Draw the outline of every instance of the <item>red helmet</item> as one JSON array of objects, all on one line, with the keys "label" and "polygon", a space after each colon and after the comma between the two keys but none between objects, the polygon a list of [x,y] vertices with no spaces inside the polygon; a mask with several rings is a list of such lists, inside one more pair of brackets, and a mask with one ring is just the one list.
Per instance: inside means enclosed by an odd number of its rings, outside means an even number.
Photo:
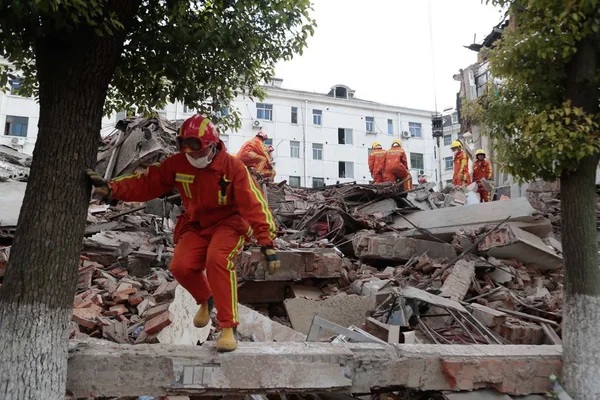
[{"label": "red helmet", "polygon": [[220,141],[218,132],[216,127],[211,123],[209,119],[199,115],[194,115],[183,122],[183,123],[179,130],[179,134],[177,138],[177,144],[180,151],[188,153],[194,151],[198,151],[209,146],[217,143]]},{"label": "red helmet", "polygon": [[264,140],[268,140],[268,135],[262,131],[257,131],[259,132],[255,135],[260,138],[264,141]]}]

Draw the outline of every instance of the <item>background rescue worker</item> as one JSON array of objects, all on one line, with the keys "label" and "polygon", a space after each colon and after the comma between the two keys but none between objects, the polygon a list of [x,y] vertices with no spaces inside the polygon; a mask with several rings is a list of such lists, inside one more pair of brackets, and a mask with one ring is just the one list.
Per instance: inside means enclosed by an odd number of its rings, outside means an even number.
[{"label": "background rescue worker", "polygon": [[392,142],[391,148],[385,152],[384,172],[383,174],[384,182],[400,182],[405,181],[403,187],[405,191],[412,189],[412,179],[408,165],[406,154],[402,148],[401,140],[395,139]]},{"label": "background rescue worker", "polygon": [[241,147],[236,156],[249,168],[251,172],[265,171],[270,159],[267,149],[264,143],[268,138],[267,134],[259,130],[255,137],[245,142]]},{"label": "background rescue worker", "polygon": [[383,174],[385,159],[385,152],[382,147],[381,143],[376,141],[372,143],[372,150],[368,158],[368,162],[369,170],[374,181],[374,183],[384,183]]},{"label": "background rescue worker", "polygon": [[272,274],[279,269],[279,261],[273,247],[276,231],[274,219],[260,189],[241,161],[227,153],[212,123],[202,116],[196,115],[184,121],[177,138],[179,153],[149,167],[144,173],[122,176],[108,182],[91,169],[86,171],[94,186],[97,193],[125,201],[147,201],[166,194],[176,187],[181,195],[185,212],[179,216],[174,232],[175,252],[169,269],[177,280],[194,298],[200,306],[192,322],[197,327],[204,327],[209,323],[213,296],[222,332],[215,345],[219,351],[233,351],[237,346],[235,327],[239,324],[236,269],[233,260],[253,234],[261,247],[266,269]]},{"label": "background rescue worker", "polygon": [[268,161],[261,170],[259,166],[255,171],[258,175],[266,178],[273,182],[276,173],[274,167],[274,163],[273,154],[274,150],[273,146],[267,146]]},{"label": "background rescue worker", "polygon": [[454,154],[453,163],[454,168],[453,173],[453,184],[456,186],[466,186],[472,183],[471,178],[469,171],[468,164],[468,156],[466,152],[462,150],[462,144],[458,141],[453,141],[451,145],[451,149]]},{"label": "background rescue worker", "polygon": [[487,202],[491,201],[491,193],[486,190],[481,182],[482,179],[487,179],[485,180],[491,181],[492,177],[492,168],[491,163],[486,159],[486,152],[482,149],[478,149],[475,154],[476,154],[476,159],[473,164],[473,181],[477,182],[478,186],[478,192],[480,196],[480,202]]}]

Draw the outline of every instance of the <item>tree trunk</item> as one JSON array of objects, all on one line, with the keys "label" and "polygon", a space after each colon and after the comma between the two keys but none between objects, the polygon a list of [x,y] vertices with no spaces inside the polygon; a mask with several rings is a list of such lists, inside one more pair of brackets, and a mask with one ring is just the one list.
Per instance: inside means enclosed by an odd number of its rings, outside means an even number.
[{"label": "tree trunk", "polygon": [[[577,399],[600,399],[600,365],[597,361],[600,338],[597,331],[600,324],[600,269],[598,265],[596,221],[596,198],[595,183],[596,169],[599,159],[596,155],[583,158],[576,172],[563,174],[560,179],[561,185],[562,238],[566,277],[565,295],[563,314],[563,369],[564,381],[568,391],[574,394]],[[567,95],[576,107],[582,107],[588,114],[596,114],[598,110],[598,93],[596,79],[596,54],[595,43],[588,39],[579,44],[577,54],[568,67]]]},{"label": "tree trunk", "polygon": [[[62,35],[42,37],[35,46],[40,108],[39,131],[29,178],[3,285],[0,290],[0,398],[4,400],[49,399],[64,399],[66,385],[68,332],[77,277],[78,263],[91,189],[84,172],[85,167],[95,167],[104,100],[121,52],[125,32],[112,36],[98,37],[90,27],[83,27],[78,30]],[[115,10],[121,21],[129,21],[135,8],[133,1],[116,1],[107,3],[106,8]]]}]

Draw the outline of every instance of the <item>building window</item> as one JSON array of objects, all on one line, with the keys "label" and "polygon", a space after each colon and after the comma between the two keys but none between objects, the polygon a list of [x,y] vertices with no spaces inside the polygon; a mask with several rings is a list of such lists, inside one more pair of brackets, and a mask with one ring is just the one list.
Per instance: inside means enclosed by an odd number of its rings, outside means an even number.
[{"label": "building window", "polygon": [[300,156],[300,142],[298,141],[290,141],[290,157],[295,158],[299,158]]},{"label": "building window", "polygon": [[458,118],[458,113],[454,113],[451,115],[452,123],[453,124],[457,124],[459,123]]},{"label": "building window", "polygon": [[312,187],[315,188],[320,188],[325,186],[325,183],[324,178],[312,178]]},{"label": "building window", "polygon": [[354,173],[353,162],[348,162],[340,161],[339,164],[339,178],[354,178]]},{"label": "building window", "polygon": [[264,147],[272,146],[273,144],[273,139],[271,138],[267,139],[262,143],[266,146]]},{"label": "building window", "polygon": [[365,117],[366,127],[366,132],[373,132],[374,130],[374,117],[367,117],[369,116]]},{"label": "building window", "polygon": [[410,153],[410,163],[411,169],[424,169],[424,155],[420,153]]},{"label": "building window", "polygon": [[7,116],[5,126],[5,135],[14,136],[26,137],[27,135],[28,121],[28,117]]},{"label": "building window", "polygon": [[452,141],[452,135],[444,135],[444,146],[450,146]]},{"label": "building window", "polygon": [[449,156],[444,158],[445,165],[445,169],[448,170],[453,168],[453,157],[451,156]]},{"label": "building window", "polygon": [[183,109],[183,113],[186,114],[190,114],[194,112],[192,108],[187,105],[184,105]]},{"label": "building window", "polygon": [[296,107],[291,107],[291,123],[293,124],[297,124],[298,122],[298,108]]},{"label": "building window", "polygon": [[292,187],[300,187],[301,185],[301,178],[298,176],[289,176],[289,185]]},{"label": "building window", "polygon": [[314,109],[313,112],[313,124],[316,125],[321,126],[322,124],[322,110],[318,110]]},{"label": "building window", "polygon": [[257,119],[264,120],[272,121],[273,111],[273,105],[272,104],[260,103],[256,103],[257,113]]},{"label": "building window", "polygon": [[20,96],[19,91],[21,88],[23,80],[22,78],[14,78],[9,81],[10,85],[10,94],[18,96],[19,94]]},{"label": "building window", "polygon": [[313,159],[316,160],[323,160],[323,144],[313,143],[312,147],[313,153]]},{"label": "building window", "polygon": [[217,118],[221,118],[226,117],[230,115],[230,111],[229,107],[224,107],[214,113]]},{"label": "building window", "polygon": [[412,137],[416,137],[421,138],[422,136],[422,127],[421,123],[419,123],[409,122],[409,130],[411,134]]},{"label": "building window", "polygon": [[393,121],[392,119],[388,119],[387,122],[387,133],[391,135],[393,134]]},{"label": "building window", "polygon": [[353,144],[352,131],[351,129],[343,128],[338,128],[338,144]]}]

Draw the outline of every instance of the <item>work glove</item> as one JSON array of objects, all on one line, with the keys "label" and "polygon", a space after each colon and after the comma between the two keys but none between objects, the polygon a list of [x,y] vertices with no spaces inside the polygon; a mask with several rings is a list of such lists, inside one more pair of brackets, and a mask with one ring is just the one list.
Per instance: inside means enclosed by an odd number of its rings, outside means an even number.
[{"label": "work glove", "polygon": [[104,196],[109,196],[111,192],[110,186],[106,180],[100,176],[97,172],[93,170],[88,168],[86,169],[86,173],[91,182],[94,187],[94,193]]},{"label": "work glove", "polygon": [[280,267],[280,261],[273,247],[271,246],[262,246],[261,251],[263,255],[263,260],[265,267],[270,275],[272,275],[278,271]]}]

